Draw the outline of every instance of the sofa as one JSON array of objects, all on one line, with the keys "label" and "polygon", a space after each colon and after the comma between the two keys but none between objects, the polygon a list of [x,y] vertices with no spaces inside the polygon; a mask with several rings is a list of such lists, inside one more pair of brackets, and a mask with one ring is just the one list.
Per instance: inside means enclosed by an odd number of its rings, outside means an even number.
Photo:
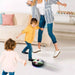
[{"label": "sofa", "polygon": [[[0,25],[0,41],[4,42],[8,39],[10,38],[14,39],[17,43],[24,43],[25,34],[20,37],[17,39],[16,38],[17,35],[28,25],[29,19],[31,15],[26,13],[4,13],[7,14],[14,14],[14,25],[10,26],[8,25],[4,26],[6,25]],[[42,41],[42,45],[45,46],[49,46],[51,41],[50,40],[49,36],[48,35],[47,30],[45,27]],[[35,34],[35,38],[32,44],[38,45],[37,44],[38,30],[37,30]]]}]

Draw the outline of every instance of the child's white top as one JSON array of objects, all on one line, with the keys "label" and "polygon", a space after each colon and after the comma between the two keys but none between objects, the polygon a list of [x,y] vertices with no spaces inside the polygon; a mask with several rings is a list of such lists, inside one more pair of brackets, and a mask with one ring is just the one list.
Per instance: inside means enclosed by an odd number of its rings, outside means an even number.
[{"label": "child's white top", "polygon": [[45,1],[43,0],[42,3],[37,4],[37,8],[39,9],[40,15],[44,15],[45,13]]},{"label": "child's white top", "polygon": [[20,59],[18,54],[16,53],[18,52],[12,51],[4,51],[1,56],[0,59],[1,64],[2,62],[2,69],[7,72],[14,72],[16,68],[17,64],[18,61],[24,64],[26,62],[24,60]]}]

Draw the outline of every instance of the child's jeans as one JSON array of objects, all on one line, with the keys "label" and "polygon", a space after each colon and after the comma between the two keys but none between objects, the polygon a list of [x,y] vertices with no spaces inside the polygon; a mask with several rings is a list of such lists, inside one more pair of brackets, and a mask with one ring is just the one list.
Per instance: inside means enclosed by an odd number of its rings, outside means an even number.
[{"label": "child's jeans", "polygon": [[28,55],[30,60],[31,58],[32,60],[32,47],[31,43],[29,43],[25,41],[27,45],[23,50],[22,52],[26,52],[28,48],[29,50],[29,55]]},{"label": "child's jeans", "polygon": [[13,75],[15,74],[15,72],[7,72],[3,71],[2,74],[3,75],[8,75],[6,74]]}]

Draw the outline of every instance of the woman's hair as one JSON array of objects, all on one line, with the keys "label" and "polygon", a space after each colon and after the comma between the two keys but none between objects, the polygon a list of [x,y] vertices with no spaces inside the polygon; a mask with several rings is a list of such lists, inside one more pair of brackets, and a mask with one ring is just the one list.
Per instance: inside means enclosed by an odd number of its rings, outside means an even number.
[{"label": "woman's hair", "polygon": [[8,39],[5,43],[5,50],[10,50],[8,49],[13,50],[14,50],[14,49],[16,46],[16,42],[10,38],[11,39]]},{"label": "woman's hair", "polygon": [[37,23],[37,19],[36,18],[32,18],[30,24],[35,23],[36,24]]},{"label": "woman's hair", "polygon": [[[37,3],[39,3],[38,1],[39,0],[33,0],[32,3],[31,7],[32,5],[33,7],[36,3],[36,2],[37,1]],[[39,1],[42,2],[42,0]],[[45,0],[46,2],[48,1],[46,0]]]}]

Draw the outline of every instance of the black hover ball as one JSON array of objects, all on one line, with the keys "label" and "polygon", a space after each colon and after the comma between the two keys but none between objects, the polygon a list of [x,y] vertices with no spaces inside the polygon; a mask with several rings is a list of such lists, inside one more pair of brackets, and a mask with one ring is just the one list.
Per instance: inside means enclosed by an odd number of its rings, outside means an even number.
[{"label": "black hover ball", "polygon": [[44,65],[44,61],[40,59],[35,59],[32,61],[32,65],[36,67],[42,67]]}]

